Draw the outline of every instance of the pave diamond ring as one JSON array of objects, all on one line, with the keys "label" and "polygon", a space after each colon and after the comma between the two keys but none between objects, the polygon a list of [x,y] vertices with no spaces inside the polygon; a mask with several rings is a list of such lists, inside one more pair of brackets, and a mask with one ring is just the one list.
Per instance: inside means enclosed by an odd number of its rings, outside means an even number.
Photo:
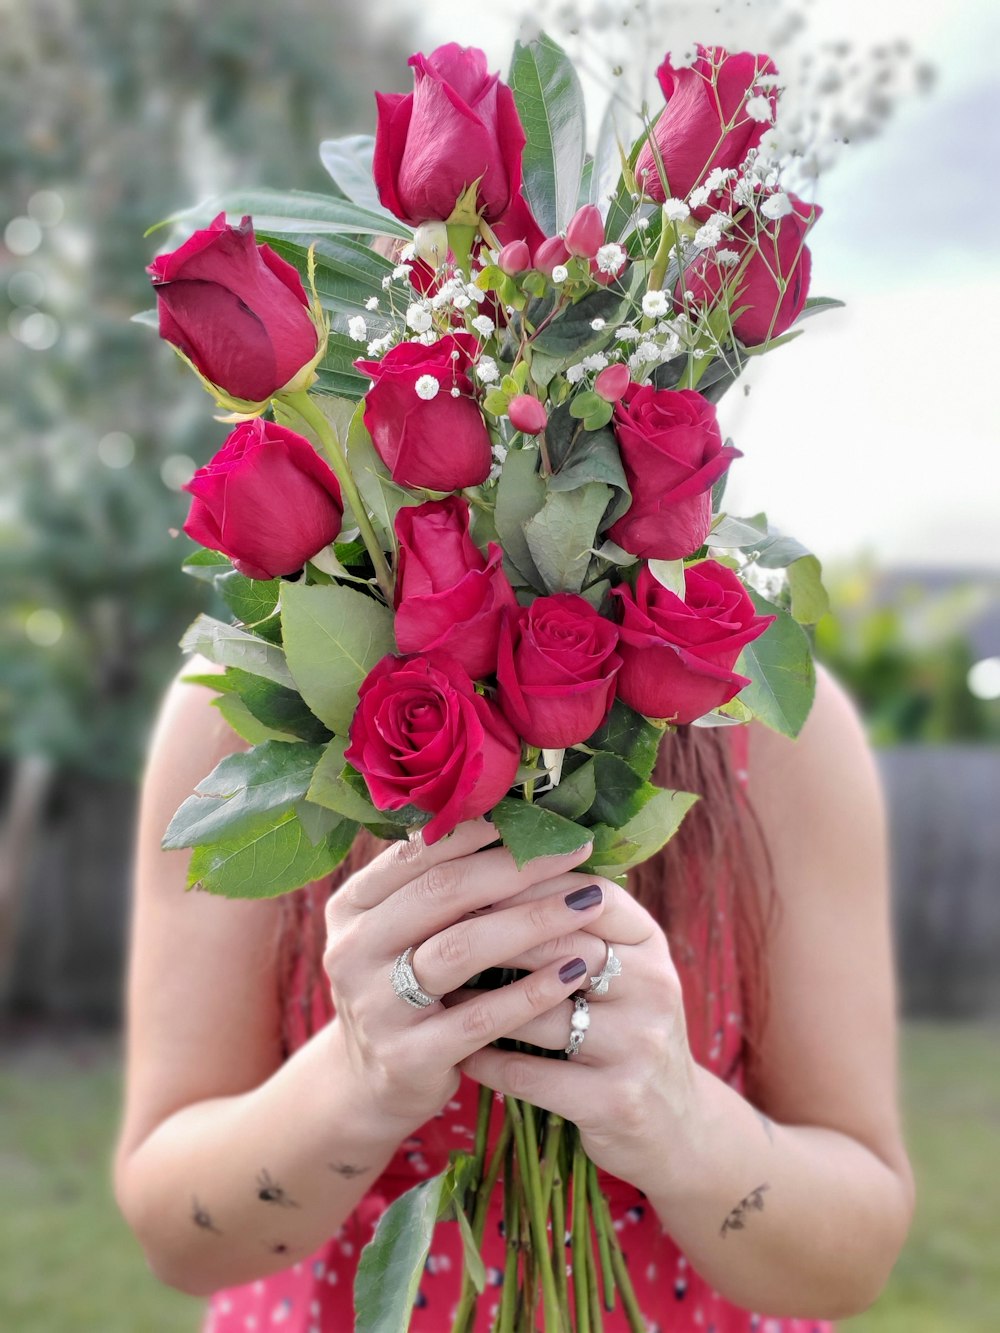
[{"label": "pave diamond ring", "polygon": [[592,994],[603,995],[608,991],[611,979],[620,975],[622,971],[622,966],[621,962],[614,952],[613,947],[610,941],[605,941],[607,952],[603,968],[599,974],[590,978],[590,984],[587,993]]}]

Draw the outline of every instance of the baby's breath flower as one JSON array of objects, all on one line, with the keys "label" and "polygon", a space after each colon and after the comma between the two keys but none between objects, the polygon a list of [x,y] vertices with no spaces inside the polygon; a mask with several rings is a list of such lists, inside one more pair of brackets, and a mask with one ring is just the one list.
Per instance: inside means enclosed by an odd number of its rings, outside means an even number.
[{"label": "baby's breath flower", "polygon": [[381,285],[383,290],[388,290],[391,285],[392,281],[392,277],[389,275],[385,275],[381,281]]},{"label": "baby's breath flower", "polygon": [[601,246],[597,251],[596,260],[599,271],[606,274],[615,275],[624,267],[627,257],[625,250],[618,243],[610,243]]},{"label": "baby's breath flower", "polygon": [[771,102],[766,96],[755,96],[748,99],[745,107],[747,115],[753,120],[760,123],[768,123],[773,119]]},{"label": "baby's breath flower", "polygon": [[433,399],[439,391],[440,387],[439,381],[432,375],[426,374],[419,376],[415,383],[415,391],[418,397],[425,401],[429,401]]},{"label": "baby's breath flower", "polygon": [[737,266],[739,260],[739,255],[738,251],[728,248],[717,248],[715,254],[714,259],[720,266],[728,268]]},{"label": "baby's breath flower", "polygon": [[606,322],[604,318],[600,317],[596,317],[591,322],[591,328],[595,331],[602,331],[606,326]]},{"label": "baby's breath flower", "polygon": [[414,302],[408,306],[405,319],[408,327],[417,333],[423,333],[430,329],[432,322],[431,313],[422,304]]},{"label": "baby's breath flower", "polygon": [[400,250],[400,259],[403,261],[411,261],[415,256],[415,246],[413,242],[406,242]]},{"label": "baby's breath flower", "polygon": [[708,202],[709,192],[708,188],[704,184],[692,190],[688,195],[688,199],[691,209],[697,209],[703,207]]},{"label": "baby's breath flower", "polygon": [[370,296],[365,304],[367,310],[374,311],[378,309],[379,305],[379,300],[377,296]]},{"label": "baby's breath flower", "polygon": [[493,334],[495,327],[493,322],[488,316],[482,315],[475,318],[471,321],[473,328],[484,338],[488,338]]},{"label": "baby's breath flower", "polygon": [[553,283],[560,284],[566,281],[568,277],[568,270],[566,266],[562,265],[555,265],[552,270],[551,276]]},{"label": "baby's breath flower", "polygon": [[391,333],[367,343],[367,353],[369,357],[376,357],[382,355],[390,346],[393,339]]},{"label": "baby's breath flower", "polygon": [[391,276],[393,280],[401,280],[408,277],[412,271],[412,265],[403,263],[396,266],[393,270]]},{"label": "baby's breath flower", "polygon": [[454,296],[452,303],[457,310],[463,311],[468,308],[471,303],[470,299],[463,291]]},{"label": "baby's breath flower", "polygon": [[709,172],[704,183],[706,187],[711,193],[720,190],[737,173],[731,168],[725,168],[716,167]]},{"label": "baby's breath flower", "polygon": [[496,361],[492,358],[488,356],[481,356],[475,367],[475,372],[477,377],[482,383],[487,384],[494,383],[499,377],[499,370]]},{"label": "baby's breath flower", "polygon": [[752,206],[755,196],[755,183],[750,175],[745,175],[736,182],[733,191],[733,197],[736,203],[742,206]]},{"label": "baby's breath flower", "polygon": [[351,339],[360,342],[366,341],[367,336],[366,320],[361,316],[356,316],[348,319],[348,332]]},{"label": "baby's breath flower", "polygon": [[603,370],[608,364],[608,357],[602,352],[598,352],[587,356],[583,359],[582,364],[584,370],[590,372]]},{"label": "baby's breath flower", "polygon": [[453,386],[450,391],[450,396],[457,398],[461,397],[461,391],[458,386]]},{"label": "baby's breath flower", "polygon": [[656,290],[645,293],[642,299],[642,310],[645,317],[656,318],[667,313],[668,305],[666,294],[661,290]]},{"label": "baby's breath flower", "polygon": [[641,337],[639,330],[631,325],[622,325],[616,331],[616,338],[620,341],[638,341]]},{"label": "baby's breath flower", "polygon": [[579,363],[569,367],[565,372],[565,376],[568,382],[572,385],[579,383],[584,377],[585,373],[585,369],[583,365]]},{"label": "baby's breath flower", "polygon": [[760,211],[762,215],[770,219],[780,219],[793,211],[793,206],[789,196],[782,191],[778,191],[767,199],[761,206]]},{"label": "baby's breath flower", "polygon": [[650,225],[650,220],[647,216],[639,219],[636,223],[636,229],[640,231],[647,231]]},{"label": "baby's breath flower", "polygon": [[486,298],[487,293],[473,282],[467,285],[465,289],[465,293],[471,300],[477,304],[481,304]]},{"label": "baby's breath flower", "polygon": [[663,205],[663,214],[670,222],[681,222],[687,219],[690,213],[690,209],[684,201],[674,198],[669,198]]}]

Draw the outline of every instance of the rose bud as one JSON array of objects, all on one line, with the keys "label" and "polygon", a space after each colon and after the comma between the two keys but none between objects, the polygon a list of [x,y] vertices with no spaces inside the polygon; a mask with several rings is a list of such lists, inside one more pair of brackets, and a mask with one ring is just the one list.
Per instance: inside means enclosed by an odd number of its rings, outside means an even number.
[{"label": "rose bud", "polygon": [[315,366],[325,351],[325,329],[312,312],[297,271],[265,244],[256,244],[250,216],[244,216],[238,227],[228,226],[221,212],[207,228],[195,232],[180,248],[155,258],[147,268],[156,292],[159,315],[159,332],[193,367],[220,403],[236,410],[262,409],[275,394],[308,388],[315,378]]},{"label": "rose bud", "polygon": [[614,364],[606,367],[597,375],[594,385],[594,391],[601,398],[610,403],[616,402],[623,397],[631,382],[631,376],[628,366],[624,364]]},{"label": "rose bud", "polygon": [[514,276],[528,269],[531,265],[531,258],[528,245],[524,239],[518,239],[505,244],[499,254],[497,262],[499,268],[507,275]]},{"label": "rose bud", "polygon": [[476,210],[491,224],[503,215],[521,186],[521,160],[525,137],[510,88],[488,73],[485,52],[451,43],[438,48],[428,56],[416,53],[408,62],[414,70],[414,92],[405,95],[376,93],[378,112],[372,172],[381,203],[397,217],[413,226],[427,220],[448,221],[468,186],[477,181]]},{"label": "rose bud", "polygon": [[379,361],[357,360],[355,366],[373,378],[374,384],[365,397],[364,421],[377,451],[398,484],[448,492],[484,482],[492,465],[491,441],[476,399],[469,373],[479,344],[470,334],[447,334],[431,346],[410,342],[398,344]]},{"label": "rose bud", "polygon": [[249,579],[266,580],[300,571],[305,562],[331,543],[341,530],[343,507],[338,479],[307,439],[287,428],[258,418],[235,427],[218,453],[183,486],[194,498],[183,530],[198,543],[228,556],[237,570]]},{"label": "rose bud", "polygon": [[543,404],[534,396],[527,394],[519,394],[510,400],[508,407],[508,415],[514,428],[527,435],[536,435],[544,431],[547,424],[547,415]]},{"label": "rose bud", "polygon": [[543,273],[547,277],[551,278],[553,270],[560,265],[565,265],[571,256],[562,237],[555,236],[545,240],[536,248],[533,262],[534,268]]},{"label": "rose bud", "polygon": [[646,566],[640,571],[634,594],[626,583],[611,589],[618,601],[621,615],[619,651],[623,660],[617,684],[618,698],[643,715],[685,725],[728,702],[751,681],[732,670],[744,646],[761,635],[776,616],[759,616],[741,580],[732,570],[710,559],[686,568],[684,600],[661,585]]},{"label": "rose bud", "polygon": [[570,221],[565,234],[566,247],[571,255],[592,259],[604,242],[604,223],[598,208],[591,203],[581,207]]},{"label": "rose bud", "polygon": [[615,679],[621,663],[616,651],[618,629],[580,596],[562,593],[536,598],[529,606],[504,613],[497,672],[499,705],[520,736],[531,745],[546,748],[562,748],[582,742],[600,726],[608,714],[615,695]]},{"label": "rose bud", "polygon": [[[691,291],[694,305],[713,305],[725,296],[734,274],[739,273],[727,297],[730,308],[748,307],[732,321],[733,333],[746,346],[757,346],[786,332],[801,314],[808,295],[811,273],[811,253],[803,241],[822,211],[818,205],[808,204],[788,193],[788,211],[777,217],[761,217],[756,225],[749,216],[738,222],[726,241],[726,248],[737,252],[737,263],[724,269],[708,251],[687,269],[674,294],[675,308],[684,309],[683,291]],[[776,277],[781,279],[785,291],[779,289]],[[738,269],[746,257],[746,267]]]},{"label": "rose bud", "polygon": [[715,168],[737,168],[751,149],[758,146],[766,130],[773,124],[776,101],[775,89],[756,91],[754,86],[761,75],[776,76],[776,67],[768,56],[728,52],[720,46],[708,47],[697,44],[697,58],[691,68],[672,68],[669,53],[656,73],[667,104],[651,130],[661,156],[666,176],[666,192],[650,143],[644,144],[635,165],[635,176],[646,195],[661,203],[668,197],[683,199]]},{"label": "rose bud", "polygon": [[517,607],[516,597],[502,569],[503,552],[500,546],[490,542],[486,559],[470,537],[470,504],[464,497],[450,496],[442,500],[399,509],[394,525],[399,543],[395,595],[396,615],[394,625],[397,645],[402,653],[442,651],[453,656],[473,679],[480,679],[495,673],[501,618],[504,606]]},{"label": "rose bud", "polygon": [[533,256],[539,247],[546,239],[545,233],[537,222],[522,193],[518,193],[512,200],[509,208],[493,227],[496,236],[502,247],[513,241],[521,240],[527,245],[529,256]]},{"label": "rose bud", "polygon": [[459,822],[483,815],[505,795],[514,780],[521,756],[520,742],[496,705],[477,693],[470,678],[455,660],[442,653],[431,656],[385,656],[360,685],[358,706],[350,726],[350,742],[344,757],[364,776],[372,801],[381,810],[398,810],[410,804],[434,816],[423,830],[423,839],[429,846],[452,831]]},{"label": "rose bud", "polygon": [[715,407],[695,390],[659,390],[650,385],[632,384],[614,408],[613,426],[632,497],[630,508],[608,530],[606,535],[625,550],[642,558],[671,560],[689,556],[701,546],[711,527],[711,488],[741,451],[722,443]]}]

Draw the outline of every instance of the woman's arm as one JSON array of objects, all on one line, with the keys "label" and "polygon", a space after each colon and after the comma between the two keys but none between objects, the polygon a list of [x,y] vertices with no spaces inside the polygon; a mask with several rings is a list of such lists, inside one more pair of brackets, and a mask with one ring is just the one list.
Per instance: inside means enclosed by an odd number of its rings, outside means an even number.
[{"label": "woman's arm", "polygon": [[643,1186],[665,1226],[701,1274],[734,1303],[777,1316],[843,1318],[868,1308],[881,1292],[907,1235],[914,1207],[914,1185],[897,1115],[896,1010],[890,920],[885,811],[877,769],[852,702],[827,673],[820,670],[815,706],[796,742],[754,725],[750,753],[750,791],[771,851],[783,914],[769,945],[771,1016],[763,1039],[758,1084],[746,1099],[702,1067],[697,1072],[697,1095],[680,1137],[676,1128],[664,1136],[663,1151],[647,1162]]}]

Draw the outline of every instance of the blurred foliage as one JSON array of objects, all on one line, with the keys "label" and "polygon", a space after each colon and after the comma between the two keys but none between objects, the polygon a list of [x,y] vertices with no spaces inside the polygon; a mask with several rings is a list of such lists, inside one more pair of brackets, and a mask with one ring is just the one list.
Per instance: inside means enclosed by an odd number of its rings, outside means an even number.
[{"label": "blurred foliage", "polygon": [[382,32],[373,22],[347,23],[330,0],[252,0],[207,11],[193,0],[34,0],[0,0],[0,172],[11,217],[27,218],[28,241],[0,250],[0,313],[11,332],[0,361],[0,753],[43,751],[64,765],[108,777],[136,774],[157,698],[181,660],[176,640],[205,601],[204,587],[180,575],[179,566],[193,544],[176,535],[188,507],[179,485],[220,446],[228,428],[212,420],[212,403],[165,345],[130,317],[153,305],[145,264],[181,238],[163,231],[143,240],[145,228],[198,199],[238,184],[330,189],[316,150],[322,138],[374,125],[373,87],[400,88],[408,84],[406,31]]},{"label": "blurred foliage", "polygon": [[878,571],[862,561],[850,569],[824,570],[824,580],[830,593],[832,609],[815,627],[815,653],[850,691],[864,715],[871,743],[882,746],[908,742],[941,743],[957,741],[1000,742],[1000,699],[978,699],[969,689],[968,672],[980,655],[973,646],[971,629],[990,617],[996,639],[1000,642],[1000,578],[986,574],[951,580],[937,572],[932,577],[944,586],[933,587],[917,572]]}]

